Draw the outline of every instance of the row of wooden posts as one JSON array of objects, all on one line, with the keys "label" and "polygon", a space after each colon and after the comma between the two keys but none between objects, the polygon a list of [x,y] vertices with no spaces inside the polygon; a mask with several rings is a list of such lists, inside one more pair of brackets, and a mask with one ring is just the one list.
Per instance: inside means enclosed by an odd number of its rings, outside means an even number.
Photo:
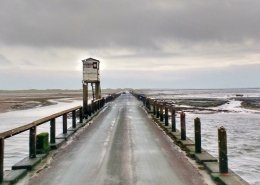
[{"label": "row of wooden posts", "polygon": [[[167,126],[169,126],[169,111],[171,114],[171,131],[173,132],[177,132],[176,125],[176,108],[171,104],[166,103],[168,102],[164,102],[161,100],[156,100],[145,97],[147,96],[141,95],[136,95],[138,99],[142,101],[144,106],[158,119]],[[220,127],[219,129],[218,127],[218,147],[219,159],[218,157],[219,165],[219,172],[222,173],[228,173],[228,166],[227,145],[227,138],[226,131],[224,127]],[[195,153],[200,153],[202,152],[201,141],[201,123],[200,118],[195,118],[194,121],[194,131],[195,149]],[[181,140],[186,140],[186,123],[185,114],[182,110],[180,113],[180,128]]]},{"label": "row of wooden posts", "polygon": [[101,109],[107,102],[111,101],[117,97],[119,95],[110,95],[100,99],[91,102],[88,106],[88,110],[84,115],[83,111],[83,107],[79,106],[51,115],[35,121],[26,125],[9,130],[5,132],[0,133],[0,183],[2,183],[4,179],[4,147],[5,147],[4,143],[5,139],[9,138],[26,131],[29,130],[29,158],[36,158],[36,142],[37,126],[41,125],[48,122],[50,123],[50,145],[55,144],[56,142],[56,120],[58,117],[62,117],[62,120],[63,134],[67,134],[68,128],[68,115],[71,114],[72,120],[72,128],[76,130],[77,124],[77,115],[79,118],[79,123],[83,123],[83,119],[85,119],[85,122],[89,121],[87,119],[92,117],[95,113]]}]

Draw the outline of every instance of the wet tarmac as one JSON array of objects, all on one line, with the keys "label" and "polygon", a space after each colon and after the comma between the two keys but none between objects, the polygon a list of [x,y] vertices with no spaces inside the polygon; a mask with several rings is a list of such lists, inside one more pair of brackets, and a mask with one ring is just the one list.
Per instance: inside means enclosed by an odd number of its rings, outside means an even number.
[{"label": "wet tarmac", "polygon": [[187,159],[184,155],[172,142],[148,117],[138,101],[131,94],[123,94],[113,102],[106,107],[87,129],[83,130],[81,134],[69,145],[59,150],[48,167],[35,176],[30,180],[29,184],[46,185],[69,185],[73,184],[78,185],[127,185],[138,184],[183,185],[201,185],[205,184],[203,178],[196,169]]}]

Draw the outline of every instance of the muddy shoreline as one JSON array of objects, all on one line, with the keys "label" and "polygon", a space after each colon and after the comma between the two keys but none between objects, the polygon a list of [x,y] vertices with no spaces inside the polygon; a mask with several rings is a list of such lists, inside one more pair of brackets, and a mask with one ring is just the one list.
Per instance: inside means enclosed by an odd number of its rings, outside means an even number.
[{"label": "muddy shoreline", "polygon": [[[9,112],[9,111],[31,109],[37,107],[47,106],[55,104],[55,102],[51,100],[60,101],[65,101],[82,100],[82,90],[63,90],[28,90],[10,91],[6,91],[0,90],[0,113]],[[194,111],[227,112],[224,110],[216,110],[217,107],[223,105],[227,103],[231,100],[241,101],[241,108],[260,111],[260,97],[234,97],[232,98],[223,99],[215,98],[171,98],[166,101],[171,102],[177,106],[176,108],[181,110],[185,110],[190,112]],[[122,89],[106,89],[102,90],[102,94],[107,94],[116,93],[122,91]],[[156,97],[160,96],[160,94],[153,94],[152,97]]]},{"label": "muddy shoreline", "polygon": [[37,107],[47,106],[55,104],[57,104],[51,100],[62,101],[69,101],[75,100],[82,99],[82,92],[80,91],[73,91],[65,90],[63,91],[59,90],[55,91],[51,91],[45,90],[47,91],[30,90],[26,90],[24,91],[0,91],[0,113],[2,113],[16,110],[20,110],[31,109]]},{"label": "muddy shoreline", "polygon": [[[33,109],[31,108],[47,106],[51,105],[56,104],[57,101],[59,102],[79,100],[82,100],[83,95],[82,90],[62,90],[58,89],[44,90],[37,90],[34,89],[30,90],[0,90],[0,113],[8,112],[18,110]],[[118,93],[119,92],[123,91],[123,89],[102,89],[102,95],[104,96],[108,94]],[[92,92],[89,92],[90,97]],[[55,102],[51,100],[55,100],[56,102]]]},{"label": "muddy shoreline", "polygon": [[[230,112],[230,110],[220,109],[217,108],[220,107],[226,104],[229,104],[231,100],[241,101],[240,107],[244,109],[246,109],[260,111],[260,97],[242,97],[236,98],[238,97],[233,97],[231,98],[178,98],[162,99],[163,100],[175,106],[177,111],[180,110],[186,111],[188,112],[201,111],[218,112]],[[155,98],[155,99],[160,101],[161,99],[162,98]],[[157,97],[153,95],[153,97],[151,98]]]}]

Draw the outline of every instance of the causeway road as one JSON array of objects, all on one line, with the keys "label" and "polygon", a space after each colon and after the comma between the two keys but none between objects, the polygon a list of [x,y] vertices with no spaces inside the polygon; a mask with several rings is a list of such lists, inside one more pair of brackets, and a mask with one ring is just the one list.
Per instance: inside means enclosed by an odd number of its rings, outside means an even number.
[{"label": "causeway road", "polygon": [[92,122],[89,126],[83,128],[77,136],[73,138],[72,142],[67,146],[59,149],[49,165],[43,170],[35,175],[29,180],[29,184],[34,185],[129,185],[201,185],[205,184],[203,178],[197,170],[188,160],[180,150],[159,128],[148,116],[140,104],[132,94],[123,94],[114,101],[106,105],[106,106]]}]

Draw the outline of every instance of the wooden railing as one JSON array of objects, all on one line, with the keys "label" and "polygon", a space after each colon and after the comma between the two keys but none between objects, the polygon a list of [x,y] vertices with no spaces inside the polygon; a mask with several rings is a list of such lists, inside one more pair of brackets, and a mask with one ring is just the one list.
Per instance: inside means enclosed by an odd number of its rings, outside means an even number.
[{"label": "wooden railing", "polygon": [[76,120],[77,114],[79,117],[79,123],[83,123],[84,118],[86,123],[93,115],[95,113],[103,107],[107,102],[111,101],[120,95],[121,94],[112,94],[100,99],[93,101],[89,104],[88,103],[86,110],[87,110],[84,114],[83,110],[83,106],[79,106],[59,112],[51,115],[32,122],[30,123],[13,129],[0,133],[0,183],[2,183],[4,179],[4,157],[5,139],[12,137],[21,133],[29,130],[29,158],[36,158],[36,140],[37,126],[41,125],[48,122],[50,123],[50,145],[55,144],[56,142],[56,118],[62,117],[63,130],[62,128],[63,134],[64,134],[68,133],[67,132],[68,113],[72,115],[72,129],[76,129],[77,125]]},{"label": "wooden railing", "polygon": [[[150,113],[153,114],[156,119],[157,119],[167,127],[169,126],[169,110],[171,114],[171,127],[170,129],[172,133],[177,133],[176,124],[176,107],[171,103],[166,102],[162,99],[157,100],[146,97],[144,94],[140,94],[132,93],[138,100],[142,101],[143,104]],[[227,143],[226,129],[224,127],[220,127],[219,129],[218,127],[218,141],[219,147],[218,149],[219,155],[218,159],[219,163],[219,172],[223,174],[227,174],[229,172],[228,167]],[[197,118],[194,120],[195,136],[195,153],[202,153],[201,142],[201,125],[200,120],[201,119]],[[180,110],[180,139],[185,141],[186,139],[186,127],[185,112],[184,112]]]}]

